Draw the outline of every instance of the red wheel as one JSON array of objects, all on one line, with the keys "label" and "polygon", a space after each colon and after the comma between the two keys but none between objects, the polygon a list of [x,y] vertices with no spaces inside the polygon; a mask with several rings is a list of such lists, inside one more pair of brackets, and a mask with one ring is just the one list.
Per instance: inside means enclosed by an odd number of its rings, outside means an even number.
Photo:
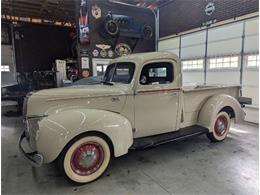
[{"label": "red wheel", "polygon": [[207,136],[211,141],[216,142],[221,141],[225,139],[229,131],[230,127],[231,120],[230,119],[229,115],[225,112],[220,112],[217,116],[214,122],[212,132],[208,133]]},{"label": "red wheel", "polygon": [[222,116],[219,116],[215,122],[214,129],[215,133],[219,136],[222,136],[225,132],[227,130],[228,122],[225,116],[221,115]]},{"label": "red wheel", "polygon": [[74,172],[78,173],[80,175],[89,175],[93,173],[99,168],[103,161],[104,155],[104,153],[100,145],[96,143],[92,143],[90,144],[85,144],[77,148],[74,153],[72,157],[71,166]]},{"label": "red wheel", "polygon": [[59,160],[59,165],[62,169],[61,171],[71,180],[78,183],[88,183],[93,181],[97,179],[104,173],[108,166],[110,161],[111,153],[109,145],[104,139],[98,136],[85,136],[87,137],[82,137],[70,144],[63,152]]}]

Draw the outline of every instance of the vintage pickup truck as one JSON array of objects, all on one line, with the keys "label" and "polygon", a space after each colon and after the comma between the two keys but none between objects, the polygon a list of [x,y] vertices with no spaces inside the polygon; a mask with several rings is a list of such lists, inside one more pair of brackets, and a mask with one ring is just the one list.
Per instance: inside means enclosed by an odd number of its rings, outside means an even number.
[{"label": "vintage pickup truck", "polygon": [[[24,115],[27,127],[20,139],[19,144],[21,152],[31,161],[34,166],[40,166],[44,163],[56,162],[64,175],[71,180],[78,183],[87,183],[95,180],[101,176],[107,168],[111,158],[127,154],[129,149],[144,148],[196,135],[205,134],[211,141],[216,142],[224,140],[229,132],[231,118],[236,122],[242,121],[245,115],[241,107],[243,103],[239,102],[241,94],[240,86],[198,86],[182,87],[182,80],[181,61],[175,54],[167,52],[148,53],[136,54],[120,57],[111,61],[100,84],[92,85],[80,85],[44,90],[28,94],[24,102]],[[25,146],[26,142],[30,146],[30,150]]]}]

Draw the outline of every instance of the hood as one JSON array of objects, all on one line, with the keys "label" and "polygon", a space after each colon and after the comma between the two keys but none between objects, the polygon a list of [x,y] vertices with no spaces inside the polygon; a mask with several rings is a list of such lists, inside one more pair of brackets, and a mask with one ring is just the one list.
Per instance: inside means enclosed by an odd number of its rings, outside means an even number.
[{"label": "hood", "polygon": [[81,85],[68,87],[49,89],[43,90],[37,92],[32,95],[37,96],[46,96],[45,98],[49,100],[68,99],[80,98],[89,97],[89,98],[94,97],[110,96],[117,95],[125,95],[129,93],[129,87],[122,85],[118,85],[116,84],[111,86],[109,85],[105,85],[101,84],[99,85],[84,85],[86,86]]},{"label": "hood", "polygon": [[[109,110],[115,112],[120,112],[123,108],[128,94],[132,94],[132,90],[129,85],[124,85],[116,84],[111,86],[109,85],[95,85],[75,86],[59,88],[42,90],[34,93],[28,97],[26,116],[37,115],[47,115],[64,111],[70,109],[96,109]],[[114,96],[118,96],[117,101],[113,100]]]}]

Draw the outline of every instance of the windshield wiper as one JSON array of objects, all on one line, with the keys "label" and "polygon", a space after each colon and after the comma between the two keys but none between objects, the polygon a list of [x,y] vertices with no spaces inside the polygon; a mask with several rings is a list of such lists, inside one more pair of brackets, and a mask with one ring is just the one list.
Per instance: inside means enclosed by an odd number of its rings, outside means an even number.
[{"label": "windshield wiper", "polygon": [[112,82],[106,81],[105,82],[104,80],[100,82],[106,85],[112,85],[110,86],[114,85]]}]

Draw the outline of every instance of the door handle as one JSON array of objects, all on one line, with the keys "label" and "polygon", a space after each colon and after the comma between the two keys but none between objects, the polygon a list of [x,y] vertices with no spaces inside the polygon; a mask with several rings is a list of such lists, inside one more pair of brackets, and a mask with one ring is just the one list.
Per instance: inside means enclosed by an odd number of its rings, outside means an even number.
[{"label": "door handle", "polygon": [[112,97],[111,100],[113,102],[120,101],[119,97]]}]

